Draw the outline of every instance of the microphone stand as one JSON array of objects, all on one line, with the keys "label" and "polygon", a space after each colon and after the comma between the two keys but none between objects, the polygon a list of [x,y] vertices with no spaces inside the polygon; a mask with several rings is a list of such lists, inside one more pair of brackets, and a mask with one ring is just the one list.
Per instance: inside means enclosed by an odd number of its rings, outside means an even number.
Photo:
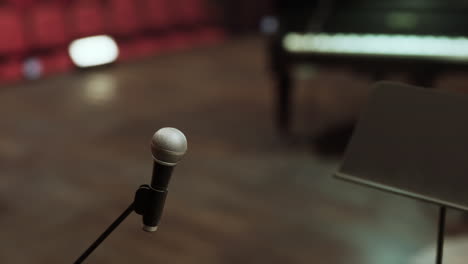
[{"label": "microphone stand", "polygon": [[[81,256],[77,258],[74,264],[81,264],[112,232],[133,212],[143,216],[150,214],[154,211],[154,207],[163,209],[160,205],[164,203],[164,199],[156,200],[150,198],[154,197],[151,195],[159,191],[152,188],[146,184],[140,186],[136,192],[134,200],[122,213],[89,247],[89,248],[84,251]],[[143,230],[147,231],[146,229]]]},{"label": "microphone stand", "polygon": [[443,258],[444,238],[446,211],[446,207],[444,206],[440,206],[439,211],[438,233],[437,240],[436,260],[436,264],[442,264]]},{"label": "microphone stand", "polygon": [[124,212],[96,239],[93,244],[91,244],[89,248],[85,251],[82,254],[74,263],[75,264],[80,264],[98,247],[115,229],[131,214],[134,210],[134,203],[132,202]]}]

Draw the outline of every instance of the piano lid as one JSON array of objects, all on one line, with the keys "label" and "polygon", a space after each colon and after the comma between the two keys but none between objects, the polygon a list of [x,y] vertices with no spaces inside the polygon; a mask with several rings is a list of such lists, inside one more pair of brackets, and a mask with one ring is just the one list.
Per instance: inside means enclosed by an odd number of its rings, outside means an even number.
[{"label": "piano lid", "polygon": [[322,30],[326,32],[359,33],[400,34],[424,35],[461,36],[468,35],[468,23],[466,16],[468,9],[468,1],[458,0],[402,0],[386,1],[364,0],[353,0],[349,1],[333,1],[334,5],[333,9],[325,19]]},{"label": "piano lid", "polygon": [[278,1],[278,11],[283,27],[283,32],[316,32],[339,33],[386,34],[433,35],[448,36],[468,36],[468,21],[466,17],[468,10],[468,1],[462,0],[395,0],[391,1],[371,0],[289,0],[287,1]]}]

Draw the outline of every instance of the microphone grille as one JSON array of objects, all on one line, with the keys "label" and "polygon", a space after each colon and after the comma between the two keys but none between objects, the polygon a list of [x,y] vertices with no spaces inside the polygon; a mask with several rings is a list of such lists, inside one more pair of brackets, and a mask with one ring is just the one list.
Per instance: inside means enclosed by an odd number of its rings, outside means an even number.
[{"label": "microphone grille", "polygon": [[170,127],[166,127],[160,129],[153,135],[151,145],[151,149],[154,160],[159,163],[164,165],[171,166],[175,166],[177,163],[184,155],[187,150],[187,141],[185,135],[179,130],[175,128]]}]

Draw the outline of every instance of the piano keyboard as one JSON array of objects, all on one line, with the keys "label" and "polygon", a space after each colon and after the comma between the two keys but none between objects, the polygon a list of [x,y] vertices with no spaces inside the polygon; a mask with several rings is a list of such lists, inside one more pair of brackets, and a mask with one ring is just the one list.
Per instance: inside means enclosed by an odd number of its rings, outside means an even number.
[{"label": "piano keyboard", "polygon": [[433,36],[415,35],[401,35],[379,34],[351,34],[303,33],[287,33],[283,39],[283,46],[288,52],[297,53],[317,53],[321,54],[382,56],[405,57],[458,62],[468,62],[468,37],[462,37]]}]

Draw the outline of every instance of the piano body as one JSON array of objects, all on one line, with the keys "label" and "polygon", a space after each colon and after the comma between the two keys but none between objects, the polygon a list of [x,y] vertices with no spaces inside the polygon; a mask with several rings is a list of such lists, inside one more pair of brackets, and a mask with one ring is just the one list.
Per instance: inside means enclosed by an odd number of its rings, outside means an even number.
[{"label": "piano body", "polygon": [[291,75],[291,70],[294,65],[300,63],[311,63],[319,65],[333,65],[348,66],[355,70],[369,73],[375,80],[379,80],[385,72],[405,72],[411,76],[412,84],[425,87],[431,87],[434,80],[441,71],[463,71],[468,69],[468,1],[458,0],[395,0],[391,1],[367,0],[289,0],[285,1],[277,0],[275,7],[279,26],[277,31],[269,38],[269,49],[273,76],[276,82],[277,124],[281,132],[287,133],[290,124],[291,92],[294,80]]}]

